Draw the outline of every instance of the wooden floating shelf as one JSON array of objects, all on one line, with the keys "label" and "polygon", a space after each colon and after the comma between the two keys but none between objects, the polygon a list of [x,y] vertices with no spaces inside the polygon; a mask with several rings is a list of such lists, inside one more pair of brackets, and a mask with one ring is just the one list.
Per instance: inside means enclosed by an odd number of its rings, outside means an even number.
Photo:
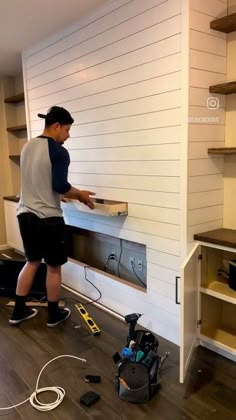
[{"label": "wooden floating shelf", "polygon": [[26,124],[21,125],[12,127],[8,127],[7,130],[9,132],[13,132],[20,131],[28,129],[27,128]]},{"label": "wooden floating shelf", "polygon": [[224,94],[226,95],[236,93],[236,81],[231,81],[233,82],[228,82],[221,84],[213,85],[209,87],[209,92],[215,94]]},{"label": "wooden floating shelf", "polygon": [[211,154],[225,154],[229,155],[232,154],[236,154],[236,147],[222,147],[220,148],[208,148],[208,153]]},{"label": "wooden floating shelf", "polygon": [[210,22],[210,27],[211,29],[226,33],[228,33],[232,32],[236,30],[236,13],[234,13],[227,16],[214,20]]},{"label": "wooden floating shelf", "polygon": [[14,96],[6,98],[4,101],[6,103],[19,103],[24,101],[24,93],[22,93],[24,92],[20,93]]},{"label": "wooden floating shelf", "polygon": [[78,202],[80,201],[71,200],[72,203],[73,201],[73,206],[78,210],[84,212],[88,212],[92,214],[94,214],[111,217],[128,215],[128,203],[103,199],[101,199],[95,198],[97,199],[92,199],[94,202],[94,209],[91,209],[82,203]]}]

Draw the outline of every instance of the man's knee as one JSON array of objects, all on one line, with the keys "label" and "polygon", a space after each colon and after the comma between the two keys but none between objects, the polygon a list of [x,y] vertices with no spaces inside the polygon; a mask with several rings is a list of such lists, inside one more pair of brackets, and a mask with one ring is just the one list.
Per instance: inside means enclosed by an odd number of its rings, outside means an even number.
[{"label": "man's knee", "polygon": [[31,267],[33,269],[38,269],[41,263],[41,260],[37,260],[35,261],[27,261],[26,265],[29,267]]},{"label": "man's knee", "polygon": [[53,273],[59,273],[60,275],[61,271],[61,265],[56,266],[52,266],[47,264],[47,268],[48,272]]}]

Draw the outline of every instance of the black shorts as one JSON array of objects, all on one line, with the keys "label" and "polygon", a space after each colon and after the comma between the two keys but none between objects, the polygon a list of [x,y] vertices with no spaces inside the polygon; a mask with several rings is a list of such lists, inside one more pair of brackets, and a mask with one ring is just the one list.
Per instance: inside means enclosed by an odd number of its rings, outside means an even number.
[{"label": "black shorts", "polygon": [[60,266],[67,262],[67,256],[65,242],[65,223],[63,217],[58,217],[40,218],[33,213],[27,212],[29,213],[23,213],[17,216],[25,253],[25,256],[28,261],[37,261],[43,259],[50,266]]}]

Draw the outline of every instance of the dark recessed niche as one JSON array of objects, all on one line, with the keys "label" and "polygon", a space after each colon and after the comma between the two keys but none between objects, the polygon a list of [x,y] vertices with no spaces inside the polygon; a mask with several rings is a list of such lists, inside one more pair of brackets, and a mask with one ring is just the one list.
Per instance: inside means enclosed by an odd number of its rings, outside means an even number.
[{"label": "dark recessed niche", "polygon": [[127,281],[134,285],[146,288],[146,273],[147,269],[146,254],[146,246],[142,244],[91,231],[76,227],[67,225],[66,228],[66,239],[68,252],[68,256],[78,261]]}]

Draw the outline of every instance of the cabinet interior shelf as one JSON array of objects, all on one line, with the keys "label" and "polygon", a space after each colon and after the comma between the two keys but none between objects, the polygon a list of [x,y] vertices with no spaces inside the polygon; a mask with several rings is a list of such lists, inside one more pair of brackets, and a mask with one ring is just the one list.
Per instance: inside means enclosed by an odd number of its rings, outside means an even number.
[{"label": "cabinet interior shelf", "polygon": [[209,283],[207,287],[202,286],[200,289],[201,292],[217,298],[228,302],[234,304],[236,304],[236,291],[233,290],[229,288],[228,284],[216,280]]},{"label": "cabinet interior shelf", "polygon": [[19,103],[24,101],[24,93],[22,93],[24,92],[20,93],[11,97],[6,98],[4,101],[6,103]]},{"label": "cabinet interior shelf", "polygon": [[230,331],[224,328],[204,327],[201,330],[200,338],[201,338],[205,341],[215,345],[217,342],[217,346],[223,349],[228,351],[235,356],[236,356],[236,343],[234,331]]},{"label": "cabinet interior shelf", "polygon": [[210,22],[210,27],[211,29],[226,33],[228,33],[232,32],[236,30],[236,13],[232,13],[232,14],[217,19]]},{"label": "cabinet interior shelf", "polygon": [[210,86],[209,88],[209,92],[213,94],[223,94],[225,95],[232,94],[236,93],[236,81],[231,81],[233,82],[228,82],[220,84]]},{"label": "cabinet interior shelf", "polygon": [[211,154],[236,154],[236,147],[222,147],[218,148],[208,148],[208,153]]},{"label": "cabinet interior shelf", "polygon": [[27,126],[26,128],[26,124],[21,125],[17,126],[9,127],[7,129],[8,132],[12,132],[26,130]]}]

